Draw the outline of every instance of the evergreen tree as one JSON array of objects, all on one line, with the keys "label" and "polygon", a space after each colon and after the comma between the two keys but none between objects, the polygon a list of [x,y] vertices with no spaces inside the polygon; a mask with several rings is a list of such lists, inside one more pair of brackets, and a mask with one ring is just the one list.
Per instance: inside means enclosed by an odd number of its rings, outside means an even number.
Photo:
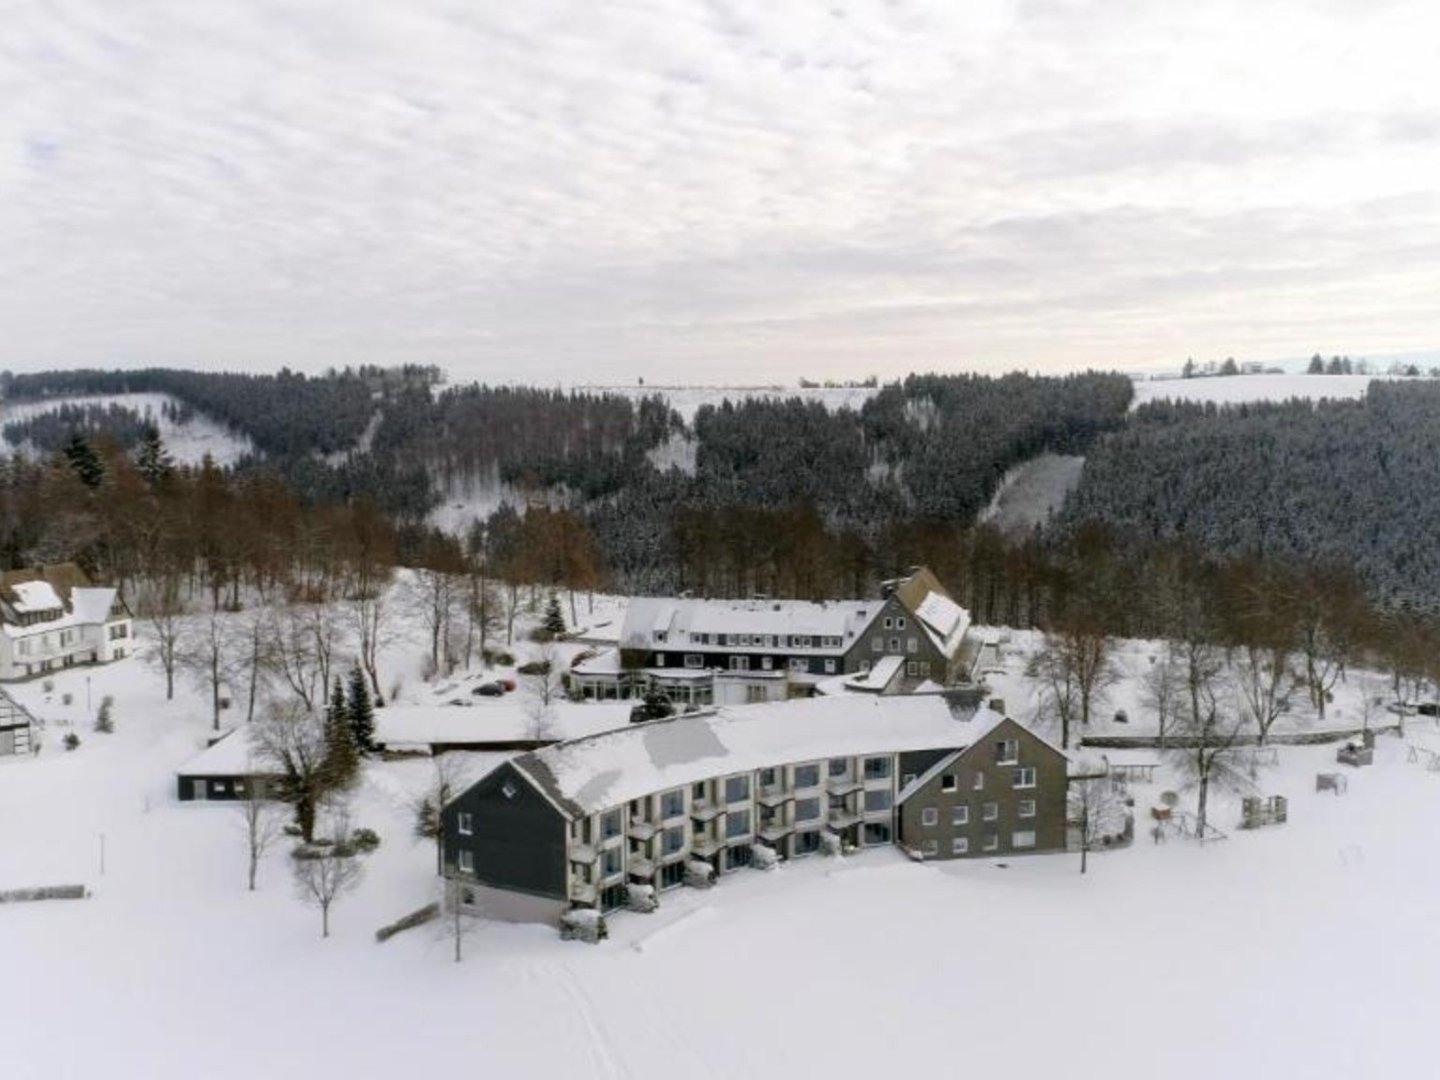
[{"label": "evergreen tree", "polygon": [[543,622],[543,628],[552,638],[564,634],[567,628],[565,620],[557,594],[551,592],[547,605]]},{"label": "evergreen tree", "polygon": [[359,750],[341,682],[337,675],[325,716],[325,754],[322,769],[327,787],[331,789],[343,788],[353,780],[359,770]]},{"label": "evergreen tree", "polygon": [[136,465],[138,470],[151,486],[160,482],[173,471],[173,460],[163,444],[157,426],[148,423],[143,430],[136,454]]},{"label": "evergreen tree", "polygon": [[346,712],[354,739],[354,744],[359,751],[366,752],[372,750],[375,730],[374,710],[364,672],[357,666],[351,669],[349,680],[349,693]]},{"label": "evergreen tree", "polygon": [[1325,364],[1323,358],[1317,353],[1312,356],[1307,369],[1307,374],[1316,375],[1325,373]]},{"label": "evergreen tree", "polygon": [[67,463],[84,485],[90,488],[97,488],[104,479],[105,471],[104,466],[98,455],[83,434],[77,431],[71,437],[62,450],[63,455]]}]

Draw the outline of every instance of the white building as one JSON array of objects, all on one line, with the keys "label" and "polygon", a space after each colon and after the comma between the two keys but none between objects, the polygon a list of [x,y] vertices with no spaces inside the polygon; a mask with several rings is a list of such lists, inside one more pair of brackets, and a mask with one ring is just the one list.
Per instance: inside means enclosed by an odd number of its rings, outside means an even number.
[{"label": "white building", "polygon": [[92,586],[84,573],[73,562],[51,566],[9,571],[0,575],[0,682],[22,679],[79,664],[104,663],[125,656],[132,646],[132,619],[116,588]]}]

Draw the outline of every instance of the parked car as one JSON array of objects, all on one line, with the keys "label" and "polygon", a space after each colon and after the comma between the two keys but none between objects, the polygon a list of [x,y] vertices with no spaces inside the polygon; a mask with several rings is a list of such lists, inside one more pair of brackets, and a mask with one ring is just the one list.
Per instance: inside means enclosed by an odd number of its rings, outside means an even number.
[{"label": "parked car", "polygon": [[492,697],[496,697],[503,696],[505,689],[499,682],[488,682],[475,687],[472,691],[473,695]]},{"label": "parked car", "polygon": [[507,677],[497,680],[497,682],[504,692],[514,692],[517,688],[517,683],[515,679]]}]

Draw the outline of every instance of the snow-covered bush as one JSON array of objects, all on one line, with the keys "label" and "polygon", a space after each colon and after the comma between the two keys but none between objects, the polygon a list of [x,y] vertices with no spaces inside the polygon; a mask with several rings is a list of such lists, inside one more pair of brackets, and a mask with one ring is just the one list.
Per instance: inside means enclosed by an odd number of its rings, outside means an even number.
[{"label": "snow-covered bush", "polygon": [[72,751],[78,748],[81,742],[80,737],[73,732],[66,734],[62,741],[64,746],[67,751]]},{"label": "snow-covered bush", "polygon": [[762,870],[772,870],[778,865],[779,859],[778,852],[764,844],[756,843],[752,850],[752,864],[754,868]]},{"label": "snow-covered bush", "polygon": [[94,728],[96,732],[109,734],[114,732],[114,725],[112,713],[113,707],[113,696],[105,695],[102,699],[96,718]]},{"label": "snow-covered bush", "polygon": [[380,846],[380,837],[374,830],[364,827],[354,829],[349,838],[349,846],[356,852],[363,854],[369,854]]}]

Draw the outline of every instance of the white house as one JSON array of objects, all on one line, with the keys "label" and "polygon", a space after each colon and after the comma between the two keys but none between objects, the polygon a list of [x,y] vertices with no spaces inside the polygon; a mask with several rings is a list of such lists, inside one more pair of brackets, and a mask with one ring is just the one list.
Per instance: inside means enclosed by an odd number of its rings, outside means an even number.
[{"label": "white house", "polygon": [[125,656],[132,646],[132,618],[116,588],[92,586],[87,576],[73,562],[0,573],[0,682],[22,679],[78,664],[103,663]]}]

